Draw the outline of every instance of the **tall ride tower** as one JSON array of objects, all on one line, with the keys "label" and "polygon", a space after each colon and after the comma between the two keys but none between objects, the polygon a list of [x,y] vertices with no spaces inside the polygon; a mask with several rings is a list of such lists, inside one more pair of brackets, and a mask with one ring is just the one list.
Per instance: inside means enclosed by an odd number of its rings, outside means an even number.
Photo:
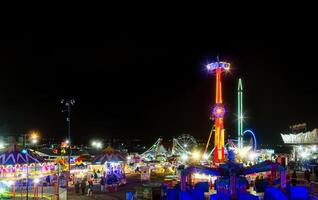
[{"label": "tall ride tower", "polygon": [[238,119],[238,148],[242,148],[243,146],[243,89],[241,77],[238,82],[238,94],[237,92],[238,98],[238,111],[237,115]]},{"label": "tall ride tower", "polygon": [[219,60],[216,62],[214,62],[207,65],[207,69],[209,73],[214,73],[215,71],[216,77],[216,95],[215,104],[212,109],[212,119],[214,119],[215,132],[214,145],[214,157],[213,161],[218,163],[224,161],[224,119],[225,109],[223,104],[222,95],[222,83],[221,78],[222,72],[227,71],[230,69],[230,64],[225,62],[219,62]]}]

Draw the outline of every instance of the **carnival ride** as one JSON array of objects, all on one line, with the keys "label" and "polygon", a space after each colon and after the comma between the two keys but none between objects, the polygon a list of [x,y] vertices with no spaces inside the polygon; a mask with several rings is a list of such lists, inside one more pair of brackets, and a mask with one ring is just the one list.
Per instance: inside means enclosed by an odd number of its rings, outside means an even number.
[{"label": "carnival ride", "polygon": [[194,137],[188,134],[183,134],[175,138],[172,139],[172,148],[167,150],[162,143],[163,139],[159,138],[150,148],[140,155],[141,158],[146,161],[167,161],[172,157],[178,157],[183,158],[188,157],[192,154],[192,150],[196,147],[197,147],[197,142]]},{"label": "carnival ride", "polygon": [[[225,62],[220,62],[218,59],[217,62],[213,62],[207,65],[207,69],[209,73],[215,73],[216,75],[216,91],[215,104],[213,108],[212,109],[212,113],[211,115],[214,120],[215,133],[214,142],[214,157],[213,159],[215,163],[223,162],[225,158],[224,155],[224,116],[226,111],[224,105],[223,106],[222,91],[222,72],[227,71],[230,69],[230,64]],[[206,154],[212,134],[211,130],[207,143],[206,148],[204,153]]]},{"label": "carnival ride", "polygon": [[[162,175],[175,175],[179,172],[178,167],[186,165],[192,161],[193,155],[197,155],[191,151],[197,146],[197,143],[193,136],[186,134],[184,134],[172,139],[171,143],[163,143],[163,139],[159,138],[152,146],[139,156],[133,155],[128,156],[129,167],[125,170],[131,172],[136,171],[134,172],[146,171],[142,169],[149,169],[150,173]],[[136,156],[139,159],[135,159]]]},{"label": "carnival ride", "polygon": [[[217,61],[207,65],[208,73],[216,73],[216,95],[215,104],[212,110],[212,119],[214,120],[214,124],[211,130],[203,155],[199,156],[201,158],[209,158],[213,151],[214,156],[213,160],[214,164],[207,166],[189,165],[181,174],[181,184],[180,188],[179,199],[204,199],[204,192],[209,192],[208,186],[203,189],[194,185],[197,179],[200,182],[205,179],[212,183],[212,178],[218,195],[223,195],[224,198],[238,198],[237,194],[247,194],[246,187],[248,183],[246,177],[248,175],[270,171],[270,175],[269,180],[271,185],[277,184],[277,170],[279,173],[280,188],[286,188],[286,172],[285,168],[269,160],[257,163],[258,162],[250,162],[248,167],[241,162],[248,156],[248,160],[255,160],[257,156],[256,152],[257,146],[256,138],[254,132],[250,130],[244,130],[243,125],[243,89],[242,80],[239,78],[238,87],[238,111],[237,115],[238,119],[238,133],[237,142],[235,143],[233,139],[224,144],[224,118],[225,110],[222,98],[222,85],[221,78],[222,72],[229,70],[231,64]],[[244,145],[244,136],[248,135],[252,137],[253,143],[252,145]],[[213,133],[214,133],[214,148],[209,154],[208,151],[209,144]],[[212,199],[221,197],[219,196],[211,195]],[[254,198],[252,194],[249,198]],[[225,151],[227,155],[227,159],[225,156]],[[170,194],[171,198],[174,194]],[[227,151],[224,147],[227,146]],[[201,195],[197,196],[198,192]],[[234,156],[237,155],[238,159]]]},{"label": "carnival ride", "polygon": [[[243,122],[244,118],[243,111],[243,86],[241,77],[238,81],[237,96],[237,124],[238,122],[237,129],[238,133],[237,142],[237,146],[234,147],[234,151],[238,156],[240,162],[255,162],[258,155],[256,151],[257,149],[257,144],[256,137],[253,131],[248,129],[244,131],[244,126]],[[244,142],[244,136],[247,137],[245,136],[250,135],[253,143],[252,145],[245,145]]]},{"label": "carnival ride", "polygon": [[173,142],[173,147],[171,151],[171,155],[174,156],[181,156],[190,154],[190,150],[189,152],[188,148],[184,147],[184,145],[180,144],[180,142],[176,139],[174,137]]},{"label": "carnival ride", "polygon": [[164,146],[162,144],[163,139],[161,138],[159,138],[150,148],[143,153],[141,154],[141,158],[147,161],[151,161],[155,160],[159,157],[166,157],[168,156],[168,152]]},{"label": "carnival ride", "polygon": [[[181,175],[181,199],[196,199],[195,194],[190,188],[192,188],[197,184],[194,178],[199,177],[203,174],[209,177],[218,177],[215,181],[215,187],[217,192],[218,193],[214,195],[222,196],[221,195],[234,198],[239,194],[243,193],[247,194],[247,181],[245,176],[252,174],[270,171],[269,182],[270,185],[274,185],[279,184],[281,189],[286,187],[286,169],[278,164],[270,161],[265,161],[249,167],[244,167],[243,164],[235,162],[234,153],[231,151],[230,160],[225,163],[213,167],[195,166],[191,166],[184,170]],[[205,192],[203,191],[197,190],[197,192]],[[279,177],[277,174],[279,171]]]},{"label": "carnival ride", "polygon": [[238,110],[237,116],[238,118],[238,140],[237,144],[238,148],[243,148],[243,87],[241,77],[238,82],[238,93],[237,91],[238,99],[238,106],[237,104]]},{"label": "carnival ride", "polygon": [[[187,134],[183,134],[181,135],[176,138],[173,139],[176,141],[176,144],[180,144],[186,152],[187,151],[191,152],[194,149],[192,148],[196,148],[198,144],[197,143],[196,139],[191,135]],[[176,146],[175,144],[174,147]]]},{"label": "carnival ride", "polygon": [[245,130],[242,135],[242,148],[243,146],[243,138],[246,134],[250,134],[252,137],[253,143],[252,147],[253,151],[256,151],[257,149],[257,142],[256,137],[253,131],[248,129],[249,130]]}]

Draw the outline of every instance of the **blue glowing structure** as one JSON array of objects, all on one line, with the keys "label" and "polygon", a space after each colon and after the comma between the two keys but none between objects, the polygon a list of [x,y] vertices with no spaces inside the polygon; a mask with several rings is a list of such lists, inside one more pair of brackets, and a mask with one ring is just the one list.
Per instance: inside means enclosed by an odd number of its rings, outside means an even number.
[{"label": "blue glowing structure", "polygon": [[254,132],[250,130],[245,130],[243,133],[243,137],[246,133],[250,133],[252,135],[253,139],[253,150],[256,151],[257,147],[257,142]]}]

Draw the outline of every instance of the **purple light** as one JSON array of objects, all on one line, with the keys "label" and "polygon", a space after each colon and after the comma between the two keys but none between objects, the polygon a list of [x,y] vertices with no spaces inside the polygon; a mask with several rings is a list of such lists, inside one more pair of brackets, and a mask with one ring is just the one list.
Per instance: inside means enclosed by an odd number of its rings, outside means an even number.
[{"label": "purple light", "polygon": [[225,109],[223,105],[217,105],[213,107],[212,112],[213,116],[219,118],[223,118],[225,113]]}]

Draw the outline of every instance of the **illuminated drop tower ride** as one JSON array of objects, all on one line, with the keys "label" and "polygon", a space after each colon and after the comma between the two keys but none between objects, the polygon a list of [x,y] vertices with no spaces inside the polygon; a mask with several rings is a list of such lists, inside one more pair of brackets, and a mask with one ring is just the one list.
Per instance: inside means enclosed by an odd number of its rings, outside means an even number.
[{"label": "illuminated drop tower ride", "polygon": [[227,71],[230,69],[230,64],[225,62],[221,62],[217,61],[218,62],[214,62],[207,65],[207,69],[209,73],[214,73],[215,71],[216,77],[216,95],[215,104],[212,109],[212,119],[214,119],[215,134],[214,141],[214,162],[219,163],[224,161],[224,119],[225,109],[223,104],[222,95],[222,82],[221,80],[222,72]]},{"label": "illuminated drop tower ride", "polygon": [[238,119],[238,148],[242,148],[243,146],[243,89],[241,77],[238,82],[238,111],[237,115]]}]

